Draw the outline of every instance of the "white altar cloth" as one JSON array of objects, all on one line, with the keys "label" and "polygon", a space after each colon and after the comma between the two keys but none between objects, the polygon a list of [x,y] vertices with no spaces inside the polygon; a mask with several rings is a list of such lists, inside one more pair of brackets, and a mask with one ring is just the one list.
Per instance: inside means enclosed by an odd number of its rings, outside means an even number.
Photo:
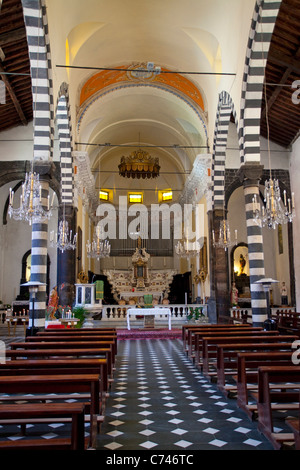
[{"label": "white altar cloth", "polygon": [[168,322],[169,330],[171,330],[171,312],[170,308],[129,308],[127,311],[127,329],[130,330],[130,316],[133,315],[143,316],[150,315],[155,315],[153,316],[160,315],[168,315]]}]

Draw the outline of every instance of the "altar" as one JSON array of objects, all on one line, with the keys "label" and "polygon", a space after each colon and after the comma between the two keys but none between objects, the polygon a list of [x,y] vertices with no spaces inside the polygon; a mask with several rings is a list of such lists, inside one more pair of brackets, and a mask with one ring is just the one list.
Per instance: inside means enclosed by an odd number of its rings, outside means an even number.
[{"label": "altar", "polygon": [[144,295],[152,295],[154,304],[162,303],[163,298],[167,298],[173,278],[177,271],[171,269],[155,270],[149,268],[149,261],[150,257],[145,248],[142,247],[139,239],[138,246],[132,256],[132,266],[126,270],[111,269],[102,271],[111,285],[113,294],[116,301],[127,301],[136,304],[140,304],[143,300]]},{"label": "altar", "polygon": [[170,308],[164,308],[158,307],[160,308],[129,308],[127,311],[127,329],[130,330],[130,316],[148,316],[148,315],[152,316],[156,316],[167,315],[168,317],[168,327],[170,331],[171,329],[171,312]]}]

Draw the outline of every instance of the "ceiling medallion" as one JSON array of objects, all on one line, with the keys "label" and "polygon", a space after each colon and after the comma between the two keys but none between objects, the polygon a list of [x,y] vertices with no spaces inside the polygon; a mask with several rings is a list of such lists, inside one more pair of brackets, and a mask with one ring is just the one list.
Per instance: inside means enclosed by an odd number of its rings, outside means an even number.
[{"label": "ceiling medallion", "polygon": [[148,81],[153,81],[156,77],[158,75],[161,73],[161,67],[159,66],[155,66],[153,62],[148,62],[147,64],[143,63],[139,64],[135,64],[130,67],[129,68],[127,72],[127,76],[129,80]]},{"label": "ceiling medallion", "polygon": [[158,177],[160,168],[159,163],[159,159],[156,157],[154,158],[149,155],[149,153],[143,150],[139,149],[139,150],[134,151],[127,157],[122,156],[119,166],[118,165],[120,176],[136,179],[135,178],[139,179],[154,178]]}]

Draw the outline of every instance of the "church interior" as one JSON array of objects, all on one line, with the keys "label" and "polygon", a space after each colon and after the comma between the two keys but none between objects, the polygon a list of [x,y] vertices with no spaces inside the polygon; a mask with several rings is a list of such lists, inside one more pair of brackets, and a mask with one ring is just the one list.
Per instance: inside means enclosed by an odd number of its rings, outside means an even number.
[{"label": "church interior", "polygon": [[[116,419],[112,429],[105,416],[96,435],[96,449],[117,450],[250,448],[273,449],[285,447],[299,450],[299,361],[292,362],[292,348],[300,333],[300,247],[297,241],[300,231],[298,177],[300,173],[300,65],[300,3],[296,0],[164,0],[85,0],[1,0],[0,5],[0,207],[2,211],[0,237],[0,422],[19,421],[1,396],[9,390],[4,380],[7,363],[30,360],[29,350],[21,359],[13,350],[27,343],[37,346],[39,333],[52,333],[57,355],[59,333],[75,334],[75,330],[110,335],[118,342],[114,375],[106,388],[102,414]],[[215,400],[215,408],[201,423],[201,404],[208,407],[206,388],[216,387],[205,367],[202,335],[220,326],[240,332],[239,339],[251,329],[253,346],[276,336],[282,355],[274,367],[292,366],[294,377],[280,376],[285,382],[294,381],[292,412],[296,417],[283,438],[266,424],[249,420],[244,408],[239,408],[242,400],[226,403],[237,420],[221,424],[217,400],[228,400],[229,392]],[[143,408],[145,428],[137,438],[130,426],[124,433],[122,405],[129,407],[131,391],[140,383],[139,370],[146,368],[144,383],[155,387],[159,378],[149,372],[164,365],[169,364],[162,383],[171,383],[169,394],[182,385],[167,373],[174,367],[183,374],[182,383],[192,388],[191,399],[180,416],[168,414],[174,432],[167,428],[160,441],[150,424],[158,422],[154,403]],[[0,436],[0,450],[23,444],[26,439],[10,439]],[[236,423],[249,432],[248,439],[237,440]],[[169,413],[187,398],[180,389],[176,404],[169,402]],[[118,390],[119,383],[129,392],[123,405]],[[192,425],[198,431],[189,440],[183,433],[193,434]],[[31,419],[46,410],[32,410]],[[1,351],[11,360],[1,362]],[[77,435],[78,446],[87,439]],[[49,406],[47,420],[54,419]],[[89,423],[90,447],[93,423]],[[29,418],[25,407],[23,422]],[[60,376],[52,364],[52,374]],[[142,424],[142,414],[134,418]],[[64,355],[57,362],[67,361]]]}]

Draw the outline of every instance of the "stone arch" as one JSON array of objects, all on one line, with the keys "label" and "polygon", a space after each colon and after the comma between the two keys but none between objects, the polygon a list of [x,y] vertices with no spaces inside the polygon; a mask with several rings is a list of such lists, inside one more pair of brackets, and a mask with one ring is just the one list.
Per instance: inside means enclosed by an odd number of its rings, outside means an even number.
[{"label": "stone arch", "polygon": [[212,186],[213,190],[212,199],[213,206],[217,205],[222,207],[225,202],[225,170],[226,150],[229,125],[232,114],[236,125],[238,129],[238,125],[236,113],[233,102],[230,96],[226,91],[222,91],[219,95],[219,99],[215,124],[214,139],[212,157]]},{"label": "stone arch", "polygon": [[272,35],[279,9],[281,4],[281,0],[257,0],[255,6],[249,34],[246,54],[242,89],[240,114],[239,141],[241,165],[247,162],[253,162],[260,163],[260,127],[261,109],[266,63]]}]

